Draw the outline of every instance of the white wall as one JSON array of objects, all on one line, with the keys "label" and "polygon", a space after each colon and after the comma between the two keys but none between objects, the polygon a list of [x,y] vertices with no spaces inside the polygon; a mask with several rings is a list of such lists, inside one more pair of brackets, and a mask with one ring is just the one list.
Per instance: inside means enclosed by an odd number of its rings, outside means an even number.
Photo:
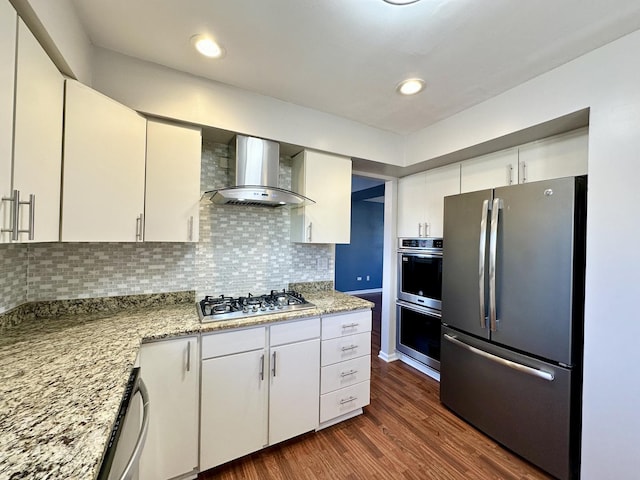
[{"label": "white wall", "polygon": [[149,114],[167,117],[275,140],[334,153],[397,165],[403,165],[403,136],[364,125],[342,118],[208,80],[102,49],[97,49],[94,64],[94,88],[136,110]]},{"label": "white wall", "polygon": [[640,440],[640,382],[636,373],[640,358],[640,324],[637,303],[640,296],[640,250],[638,246],[640,235],[640,79],[640,30],[496,97],[410,136],[407,140],[408,164],[436,157],[534,125],[586,107],[590,107],[587,259],[582,457],[582,480],[639,478],[640,460],[637,451]]},{"label": "white wall", "polygon": [[11,0],[17,10],[61,71],[65,74],[75,78],[87,85],[91,85],[92,79],[91,67],[93,47],[89,38],[86,34],[72,5],[70,0]]}]

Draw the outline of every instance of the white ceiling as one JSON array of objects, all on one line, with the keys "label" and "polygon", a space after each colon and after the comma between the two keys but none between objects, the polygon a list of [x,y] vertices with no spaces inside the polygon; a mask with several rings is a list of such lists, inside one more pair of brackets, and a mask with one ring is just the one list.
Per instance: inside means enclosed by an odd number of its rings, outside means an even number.
[{"label": "white ceiling", "polygon": [[[640,0],[425,0],[405,6],[395,6],[376,0],[72,0],[94,45],[300,105],[327,112],[399,134],[409,134],[493,96],[624,35],[640,28]],[[226,49],[227,55],[219,60],[205,59],[192,50],[189,40],[196,33],[211,34]],[[407,77],[422,77],[428,88],[416,97],[402,97],[395,93],[396,84]]]}]

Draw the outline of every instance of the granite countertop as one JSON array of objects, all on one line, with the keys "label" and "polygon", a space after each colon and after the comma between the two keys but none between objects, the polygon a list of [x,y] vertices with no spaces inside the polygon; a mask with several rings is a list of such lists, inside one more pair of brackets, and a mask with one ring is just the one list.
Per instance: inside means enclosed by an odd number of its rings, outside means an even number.
[{"label": "granite countertop", "polygon": [[317,308],[284,314],[265,315],[239,320],[200,323],[194,301],[166,305],[150,309],[131,306],[119,311],[90,312],[65,308],[75,313],[52,314],[46,318],[29,318],[10,328],[4,329],[0,335],[0,479],[92,479],[97,475],[103,452],[111,430],[130,371],[134,364],[141,342],[249,326],[372,307],[371,302],[333,291],[307,291],[304,296]]}]

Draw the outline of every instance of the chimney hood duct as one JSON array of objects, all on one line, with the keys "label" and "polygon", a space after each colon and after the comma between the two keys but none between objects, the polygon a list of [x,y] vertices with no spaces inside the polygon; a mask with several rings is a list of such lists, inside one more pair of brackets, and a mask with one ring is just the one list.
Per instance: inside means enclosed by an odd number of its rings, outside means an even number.
[{"label": "chimney hood duct", "polygon": [[308,198],[290,191],[278,187],[279,167],[279,143],[258,138],[240,135],[236,135],[230,143],[231,163],[229,172],[236,184],[222,188],[205,192],[212,202],[216,204],[230,204],[274,207],[289,206],[300,206],[316,202]]}]

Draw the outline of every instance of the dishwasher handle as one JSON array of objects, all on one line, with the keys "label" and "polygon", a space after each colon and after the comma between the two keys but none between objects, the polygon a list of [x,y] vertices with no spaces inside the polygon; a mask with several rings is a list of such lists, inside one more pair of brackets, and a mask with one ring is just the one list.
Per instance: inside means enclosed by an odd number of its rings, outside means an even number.
[{"label": "dishwasher handle", "polygon": [[143,416],[135,447],[119,479],[120,480],[131,480],[133,472],[132,469],[138,462],[146,441],[146,439],[149,423],[149,418],[150,404],[148,392],[143,380],[139,378],[133,394],[140,393],[143,407]]}]

